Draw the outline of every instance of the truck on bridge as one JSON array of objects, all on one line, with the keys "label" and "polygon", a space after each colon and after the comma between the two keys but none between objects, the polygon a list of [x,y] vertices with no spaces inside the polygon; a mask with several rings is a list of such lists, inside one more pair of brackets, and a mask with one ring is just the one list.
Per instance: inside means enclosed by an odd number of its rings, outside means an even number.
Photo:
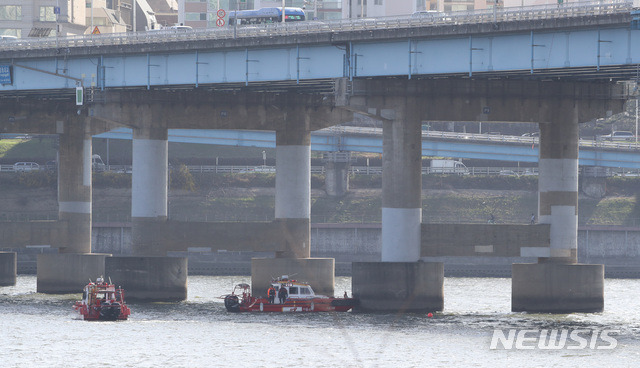
[{"label": "truck on bridge", "polygon": [[430,163],[430,167],[429,174],[450,174],[467,175],[469,174],[469,170],[462,162],[457,160],[443,159],[433,159]]}]

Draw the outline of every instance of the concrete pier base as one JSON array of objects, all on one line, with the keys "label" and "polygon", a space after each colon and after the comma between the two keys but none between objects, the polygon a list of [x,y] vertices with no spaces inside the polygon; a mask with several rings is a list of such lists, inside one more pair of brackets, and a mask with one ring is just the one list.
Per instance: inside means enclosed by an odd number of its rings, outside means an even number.
[{"label": "concrete pier base", "polygon": [[16,284],[17,276],[17,254],[14,252],[0,252],[0,286],[12,286]]},{"label": "concrete pier base", "polygon": [[105,276],[105,259],[111,254],[84,254],[65,253],[61,254],[39,254],[37,257],[37,292],[54,294],[81,293],[84,287],[90,280],[95,281],[100,276]]},{"label": "concrete pier base", "polygon": [[126,300],[153,301],[179,301],[187,299],[187,257],[166,257],[132,256],[130,257],[108,257],[105,261],[105,277],[110,277],[113,282],[124,289]]},{"label": "concrete pier base", "polygon": [[353,296],[359,299],[359,306],[353,311],[358,312],[398,312],[423,313],[443,310],[444,304],[443,297],[444,265],[440,262],[354,262],[352,268],[352,282]]},{"label": "concrete pier base", "polygon": [[338,197],[346,195],[349,190],[349,164],[346,162],[328,162],[324,165],[326,170],[325,177],[325,184],[326,192],[329,196]]},{"label": "concrete pier base", "polygon": [[512,311],[517,312],[560,313],[587,312],[601,312],[604,307],[604,265],[548,263],[530,264],[512,264]]},{"label": "concrete pier base", "polygon": [[290,278],[309,283],[317,295],[334,296],[335,280],[335,260],[332,258],[304,258],[300,259],[292,258],[253,258],[251,269],[252,280],[251,284],[253,296],[265,296],[268,288],[273,277],[278,277],[287,274]]}]

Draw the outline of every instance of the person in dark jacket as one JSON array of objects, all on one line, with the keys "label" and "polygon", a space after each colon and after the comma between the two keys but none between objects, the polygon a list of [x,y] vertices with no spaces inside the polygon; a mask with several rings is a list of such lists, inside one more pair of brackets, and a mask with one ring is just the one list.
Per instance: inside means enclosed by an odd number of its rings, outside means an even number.
[{"label": "person in dark jacket", "polygon": [[278,293],[280,304],[284,304],[288,296],[288,292],[286,288],[285,287],[281,285],[279,290]]}]

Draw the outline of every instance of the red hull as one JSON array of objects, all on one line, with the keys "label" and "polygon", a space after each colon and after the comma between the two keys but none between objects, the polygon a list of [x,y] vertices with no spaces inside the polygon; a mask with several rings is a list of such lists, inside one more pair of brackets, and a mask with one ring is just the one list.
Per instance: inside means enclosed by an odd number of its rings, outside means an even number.
[{"label": "red hull", "polygon": [[76,302],[73,308],[82,315],[84,320],[90,321],[105,320],[126,320],[130,314],[130,309],[125,305],[120,306],[120,313],[114,318],[104,318],[104,315],[100,313],[100,308],[96,306],[90,307],[86,305],[81,302]]},{"label": "red hull", "polygon": [[244,300],[236,306],[227,306],[227,310],[234,312],[346,312],[352,309],[355,304],[355,300],[351,298],[324,298],[302,299],[289,299],[283,304],[273,303],[269,303],[267,299],[261,298],[250,298]]}]

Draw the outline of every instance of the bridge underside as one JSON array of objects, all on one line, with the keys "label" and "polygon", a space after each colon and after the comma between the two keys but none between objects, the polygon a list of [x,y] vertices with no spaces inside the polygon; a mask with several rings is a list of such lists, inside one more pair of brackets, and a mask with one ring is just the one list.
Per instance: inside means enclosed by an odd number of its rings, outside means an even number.
[{"label": "bridge underside", "polygon": [[[64,253],[84,252],[92,247],[86,244],[90,202],[90,142],[86,137],[121,125],[133,128],[134,152],[132,214],[135,257],[162,257],[169,251],[210,242],[211,249],[273,251],[276,259],[265,261],[276,267],[310,267],[308,263],[282,261],[309,258],[309,173],[310,131],[351,120],[354,111],[383,121],[383,234],[382,261],[398,265],[389,267],[389,274],[403,273],[409,278],[439,274],[441,266],[415,267],[411,265],[421,258],[421,120],[481,121],[523,121],[541,123],[541,156],[549,169],[541,170],[540,221],[549,225],[550,247],[532,251],[541,258],[557,262],[571,262],[575,255],[574,217],[577,195],[577,153],[577,123],[621,111],[625,91],[622,86],[609,82],[566,82],[552,81],[449,79],[401,80],[392,78],[348,81],[344,79],[334,81],[333,94],[315,94],[298,92],[272,93],[195,90],[109,90],[96,92],[91,102],[79,108],[71,103],[30,97],[0,101],[0,121],[8,121],[4,132],[50,133],[62,135],[67,143],[61,147],[61,173],[82,166],[72,183],[59,183],[69,201],[59,211],[81,214],[82,222],[69,216]],[[276,171],[276,222],[238,226],[176,223],[168,221],[166,212],[167,132],[171,128],[194,129],[242,129],[275,130],[278,163],[286,163]],[[441,294],[436,284],[414,285],[416,293],[406,290],[406,298],[419,297],[412,310],[441,309]],[[185,269],[178,265],[169,268],[166,277],[179,283],[175,288],[181,296]],[[363,265],[360,274],[363,281],[376,272],[376,265]],[[125,267],[124,274],[130,272],[131,260],[121,260],[116,268]],[[317,259],[322,275],[333,263]],[[323,289],[332,294],[331,280],[320,281]],[[366,300],[372,288],[356,286]],[[154,267],[155,261],[144,260],[140,267]],[[241,234],[221,236],[231,229]],[[265,263],[260,261],[259,269],[265,270]],[[248,236],[257,228],[256,237]],[[512,240],[518,242],[517,233]]]}]

